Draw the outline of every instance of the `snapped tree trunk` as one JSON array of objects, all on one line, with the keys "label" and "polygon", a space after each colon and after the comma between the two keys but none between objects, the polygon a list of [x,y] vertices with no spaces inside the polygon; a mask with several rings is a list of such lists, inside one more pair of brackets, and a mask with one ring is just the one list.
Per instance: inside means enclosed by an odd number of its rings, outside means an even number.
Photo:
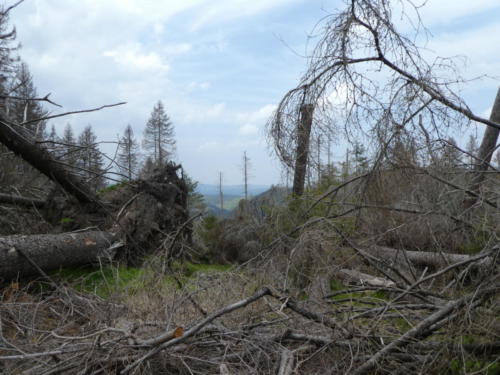
[{"label": "snapped tree trunk", "polygon": [[[488,125],[485,130],[480,148],[479,147],[477,158],[479,159],[476,165],[475,170],[473,184],[473,192],[479,193],[481,186],[484,182],[485,176],[484,172],[488,170],[497,142],[499,134],[499,129]],[[499,88],[492,110],[489,120],[500,124],[500,88]]]},{"label": "snapped tree trunk", "polygon": [[115,239],[114,235],[108,232],[92,231],[91,232],[33,235],[16,235],[4,237],[0,237],[0,281],[12,280],[18,277],[37,275],[39,271],[32,265],[32,261],[45,272],[65,267],[88,264],[97,261],[99,255],[105,250],[109,248]]},{"label": "snapped tree trunk", "polygon": [[307,167],[310,137],[311,128],[312,124],[314,107],[312,104],[303,104],[300,108],[300,112],[301,116],[297,131],[297,142],[296,157],[294,173],[293,189],[292,190],[293,194],[300,196],[303,194]]},{"label": "snapped tree trunk", "polygon": [[55,160],[50,153],[50,152],[42,148],[32,140],[16,131],[13,128],[6,119],[0,116],[0,142],[31,165],[40,172],[63,187],[67,192],[75,197],[80,203],[98,203],[99,201],[95,194],[91,191],[85,183],[75,176],[68,172],[66,168]]}]

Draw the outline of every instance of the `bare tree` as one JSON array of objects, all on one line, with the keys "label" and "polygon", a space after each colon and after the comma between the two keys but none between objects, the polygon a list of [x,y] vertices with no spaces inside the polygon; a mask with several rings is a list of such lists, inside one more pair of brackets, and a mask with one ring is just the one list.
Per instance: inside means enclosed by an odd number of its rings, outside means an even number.
[{"label": "bare tree", "polygon": [[224,207],[224,203],[223,190],[222,185],[223,187],[223,176],[222,172],[219,172],[219,198],[221,214],[223,213]]},{"label": "bare tree", "polygon": [[467,125],[473,121],[484,124],[491,128],[498,129],[500,125],[492,119],[485,119],[473,113],[455,90],[459,83],[465,83],[456,70],[453,60],[438,57],[431,64],[421,55],[418,47],[413,42],[424,29],[418,17],[418,9],[409,2],[404,1],[406,11],[416,14],[413,18],[405,12],[403,16],[416,21],[413,35],[399,33],[392,21],[392,0],[350,0],[345,10],[325,18],[322,24],[321,37],[310,57],[308,70],[301,79],[300,84],[285,95],[268,125],[268,134],[280,160],[289,166],[295,158],[291,150],[297,150],[296,126],[300,122],[302,104],[313,104],[315,108],[313,133],[331,135],[334,122],[343,124],[343,133],[347,138],[358,132],[380,139],[382,146],[391,143],[397,133],[404,129],[412,134],[417,143],[416,148],[421,152],[434,140],[448,138],[447,130]]},{"label": "bare tree", "polygon": [[[495,150],[499,134],[499,128],[489,126],[485,130],[482,141],[478,151],[478,158],[479,160],[475,167],[474,186],[474,190],[478,192],[485,178],[484,172],[488,170]],[[490,117],[490,121],[497,123],[500,123],[500,89],[499,89],[494,103]]]},{"label": "bare tree", "polygon": [[243,178],[244,184],[244,192],[245,200],[248,200],[248,184],[249,174],[251,166],[250,162],[250,158],[247,157],[247,155],[246,151],[244,151],[242,159]]},{"label": "bare tree", "polygon": [[[314,106],[311,104],[302,104],[300,107],[300,119],[297,123],[296,135],[297,139],[296,153],[293,159],[295,161],[293,186],[292,190],[295,195],[299,196],[303,194],[309,155],[310,136],[313,119]],[[284,158],[290,163],[292,159]]]}]

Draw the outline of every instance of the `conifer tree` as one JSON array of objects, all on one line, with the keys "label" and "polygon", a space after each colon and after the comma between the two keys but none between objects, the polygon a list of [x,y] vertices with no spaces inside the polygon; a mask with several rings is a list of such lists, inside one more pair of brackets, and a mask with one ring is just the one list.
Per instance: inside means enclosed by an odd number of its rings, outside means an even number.
[{"label": "conifer tree", "polygon": [[144,133],[143,146],[148,152],[148,156],[150,156],[155,164],[162,164],[167,162],[172,159],[175,153],[175,144],[173,124],[169,117],[166,113],[163,105],[161,101],[160,100],[154,107],[145,128]]},{"label": "conifer tree", "polygon": [[118,161],[119,165],[120,172],[125,175],[127,180],[130,181],[137,175],[138,165],[139,165],[138,156],[138,145],[133,132],[131,125],[127,125],[125,129],[124,133],[120,140],[119,145]]},{"label": "conifer tree", "polygon": [[67,123],[64,129],[62,138],[61,143],[58,148],[58,152],[60,153],[60,157],[67,165],[71,167],[75,167],[77,163],[78,155],[78,148],[76,144],[76,141],[72,127],[70,123]]},{"label": "conifer tree", "polygon": [[99,150],[97,142],[97,138],[92,129],[91,125],[87,125],[78,138],[78,144],[79,148],[77,165],[79,169],[79,174],[88,181],[89,185],[95,190],[96,190],[104,186],[104,180],[103,161],[101,153]]},{"label": "conifer tree", "polygon": [[[16,98],[9,100],[9,117],[17,123],[22,124],[23,122],[35,120],[43,117],[47,115],[47,111],[45,111],[39,101],[29,100],[38,97],[37,91],[34,85],[32,76],[26,63],[22,63],[16,67],[14,76],[10,83],[10,96]],[[30,123],[26,127],[29,131],[30,135],[39,140],[47,138],[46,131],[46,121],[42,121]]]}]

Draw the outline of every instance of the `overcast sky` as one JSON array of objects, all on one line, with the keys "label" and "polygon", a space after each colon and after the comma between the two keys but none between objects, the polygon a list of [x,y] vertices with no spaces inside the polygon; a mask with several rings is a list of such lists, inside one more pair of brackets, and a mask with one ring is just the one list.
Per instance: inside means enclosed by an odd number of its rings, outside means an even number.
[{"label": "overcast sky", "polygon": [[[53,122],[60,135],[66,123],[70,122],[77,134],[88,124],[92,125],[100,140],[116,140],[127,124],[131,124],[137,137],[141,137],[144,126],[155,103],[161,99],[175,126],[178,153],[177,158],[190,176],[203,183],[216,183],[218,171],[223,171],[226,184],[241,184],[241,157],[245,149],[253,164],[251,184],[271,184],[280,182],[279,164],[270,155],[264,136],[264,124],[285,92],[295,86],[306,67],[305,55],[314,47],[314,39],[308,38],[318,20],[344,3],[335,0],[27,0],[12,12],[11,20],[17,29],[21,58],[28,63],[40,96],[50,92],[53,100],[64,106],[64,111],[96,107],[125,100],[127,105],[91,114],[82,114]],[[468,59],[463,71],[467,77],[482,75],[500,76],[500,0],[430,0],[422,12],[422,19],[433,35],[427,47],[441,56],[465,55]],[[488,116],[499,82],[488,79],[475,82],[464,88],[463,95],[475,112]],[[339,158],[342,151],[332,153]]]}]

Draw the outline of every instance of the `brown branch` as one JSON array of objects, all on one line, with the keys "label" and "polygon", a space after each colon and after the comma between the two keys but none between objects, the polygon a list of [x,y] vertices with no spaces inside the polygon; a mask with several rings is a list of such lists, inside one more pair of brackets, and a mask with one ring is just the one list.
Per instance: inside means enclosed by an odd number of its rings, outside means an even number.
[{"label": "brown branch", "polygon": [[62,106],[56,103],[49,99],[49,96],[52,94],[50,93],[45,96],[46,97],[38,98],[33,98],[21,97],[6,95],[0,95],[0,98],[3,99],[9,99],[25,101],[44,101],[49,103],[55,106],[63,108],[62,107]]},{"label": "brown branch", "polygon": [[31,123],[35,123],[41,121],[45,121],[51,119],[65,116],[73,114],[86,113],[98,111],[103,109],[117,106],[126,104],[126,102],[121,102],[113,104],[100,106],[100,107],[90,109],[73,111],[63,113],[44,117],[27,121],[24,122],[19,125],[23,126]]},{"label": "brown branch", "polygon": [[204,327],[220,316],[230,313],[238,309],[245,307],[250,304],[267,295],[271,295],[270,288],[264,287],[256,292],[255,294],[250,297],[227,306],[211,314],[207,317],[184,332],[182,336],[171,340],[170,331],[153,339],[159,345],[131,364],[119,373],[122,374],[127,374],[138,366],[143,362],[157,354],[161,351],[167,348],[183,342],[197,333]]},{"label": "brown branch", "polygon": [[477,298],[483,300],[493,292],[497,290],[486,289],[482,289],[456,300],[448,302],[445,306],[429,316],[397,339],[385,346],[352,373],[354,375],[364,374],[372,370],[383,357],[394,351],[410,344],[413,339],[423,339],[431,334],[435,331],[429,328],[446,318],[454,312],[467,304]]}]

